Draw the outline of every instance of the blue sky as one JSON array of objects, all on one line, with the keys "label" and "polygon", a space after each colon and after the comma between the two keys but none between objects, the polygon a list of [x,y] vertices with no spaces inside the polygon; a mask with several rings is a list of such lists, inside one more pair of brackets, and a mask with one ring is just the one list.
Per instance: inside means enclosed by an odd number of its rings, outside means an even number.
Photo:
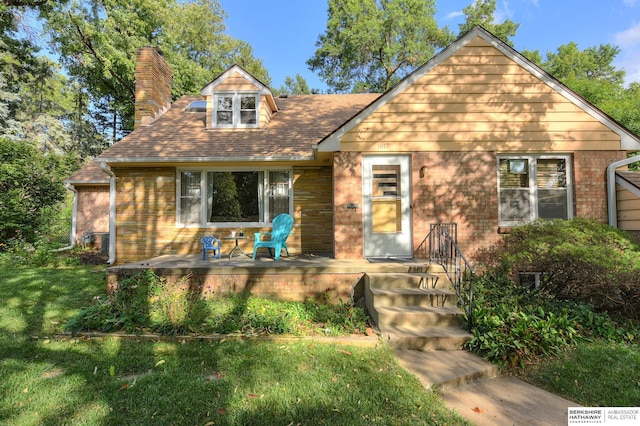
[{"label": "blue sky", "polygon": [[[573,40],[582,49],[608,43],[619,46],[621,50],[614,65],[627,71],[627,82],[635,81],[640,82],[640,0],[497,0],[496,23],[508,19],[520,24],[514,40],[516,50],[539,50],[543,55]],[[305,63],[315,52],[315,43],[326,28],[327,14],[327,0],[218,0],[227,14],[227,34],[247,42],[253,47],[255,56],[261,59],[271,75],[273,87],[281,87],[286,76],[302,75],[312,88],[327,89],[315,74],[310,71]],[[447,25],[457,34],[458,26],[463,20],[462,9],[475,0],[436,0],[437,10],[436,18],[440,26]]]}]

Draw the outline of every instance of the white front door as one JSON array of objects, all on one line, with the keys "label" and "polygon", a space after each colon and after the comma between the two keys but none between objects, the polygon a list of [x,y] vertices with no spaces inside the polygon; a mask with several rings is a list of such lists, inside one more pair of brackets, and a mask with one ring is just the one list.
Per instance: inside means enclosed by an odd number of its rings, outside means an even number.
[{"label": "white front door", "polygon": [[410,157],[405,155],[388,155],[384,156],[363,156],[363,207],[364,239],[364,257],[412,257],[410,186]]}]

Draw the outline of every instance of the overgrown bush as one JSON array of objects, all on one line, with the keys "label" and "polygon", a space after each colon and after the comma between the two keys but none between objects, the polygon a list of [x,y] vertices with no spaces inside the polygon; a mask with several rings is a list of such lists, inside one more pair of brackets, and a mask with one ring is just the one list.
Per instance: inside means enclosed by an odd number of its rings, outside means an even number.
[{"label": "overgrown bush", "polygon": [[47,237],[41,236],[36,232],[38,238],[35,242],[31,243],[25,239],[20,231],[15,231],[14,236],[0,243],[0,267],[5,268],[10,268],[22,266],[29,266],[40,267],[47,266],[74,265],[79,263],[78,258],[66,252],[58,252],[54,251],[61,246],[58,242],[51,242]]},{"label": "overgrown bush", "polygon": [[0,138],[0,241],[4,242],[16,236],[16,232],[20,232],[23,239],[31,244],[39,239],[37,233],[43,229],[51,218],[46,214],[48,208],[56,205],[63,200],[66,190],[61,180],[68,170],[64,165],[64,159],[53,154],[46,155],[37,150],[32,144]]},{"label": "overgrown bush", "polygon": [[170,284],[147,269],[134,276],[123,280],[116,291],[107,297],[96,296],[94,305],[81,310],[67,325],[68,330],[74,332],[85,330],[138,332],[151,331],[166,334],[194,333],[198,334],[219,333],[308,335],[312,334],[339,335],[354,333],[364,333],[367,323],[365,310],[346,304],[333,305],[310,302],[282,302],[252,297],[247,294],[233,294],[206,300],[201,298],[199,289],[192,289],[182,283]]},{"label": "overgrown bush", "polygon": [[592,306],[581,302],[558,301],[552,294],[521,286],[513,282],[508,274],[503,270],[495,272],[486,272],[477,279],[475,288],[474,321],[473,336],[467,345],[469,349],[500,365],[509,367],[518,366],[533,362],[545,356],[558,354],[577,343],[581,339],[599,338],[612,342],[637,343],[640,333],[639,325],[631,321],[620,323],[613,321],[608,314],[595,312]]},{"label": "overgrown bush", "polygon": [[640,241],[630,234],[592,220],[578,218],[567,221],[538,221],[525,226],[517,227],[498,244],[482,254],[481,258],[489,269],[506,271],[516,281],[520,272],[539,272],[541,277],[539,291],[553,295],[558,299],[584,302],[589,304],[599,311],[607,311],[612,314],[621,314],[628,318],[640,319]]}]

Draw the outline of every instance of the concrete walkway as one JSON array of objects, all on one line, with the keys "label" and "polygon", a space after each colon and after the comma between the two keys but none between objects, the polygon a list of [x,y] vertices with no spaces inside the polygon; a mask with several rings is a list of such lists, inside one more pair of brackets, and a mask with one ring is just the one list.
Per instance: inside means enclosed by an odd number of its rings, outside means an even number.
[{"label": "concrete walkway", "polygon": [[462,351],[421,351],[403,350],[396,353],[399,364],[416,375],[425,387],[437,389],[445,401],[446,406],[477,426],[492,426],[513,425],[532,426],[543,425],[547,426],[566,425],[568,420],[568,407],[579,407],[580,405],[510,376],[500,376],[497,367],[470,352]]}]

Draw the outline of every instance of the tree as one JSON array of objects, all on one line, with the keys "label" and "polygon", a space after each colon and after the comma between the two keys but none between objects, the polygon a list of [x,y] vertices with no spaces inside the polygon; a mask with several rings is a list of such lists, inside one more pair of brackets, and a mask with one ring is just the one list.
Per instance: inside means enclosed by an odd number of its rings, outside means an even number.
[{"label": "tree", "polygon": [[296,95],[311,94],[312,92],[309,88],[308,84],[304,78],[300,74],[296,74],[294,78],[290,76],[286,76],[285,81],[283,86],[273,92],[279,95]]},{"label": "tree", "polygon": [[378,92],[386,91],[404,77],[431,58],[437,50],[446,46],[453,40],[453,34],[446,28],[439,28],[434,17],[436,10],[434,0],[329,0],[327,30],[318,39],[316,53],[306,62],[312,71],[317,71],[324,82],[335,92],[363,91]]},{"label": "tree", "polygon": [[5,242],[14,237],[19,236],[30,242],[35,241],[37,233],[41,228],[47,224],[49,218],[43,214],[50,207],[54,206],[62,200],[66,191],[61,179],[63,169],[59,163],[61,159],[53,155],[45,155],[41,153],[34,147],[19,141],[11,141],[5,138],[0,138],[0,241]]},{"label": "tree", "polygon": [[251,47],[247,44],[224,35],[224,13],[216,0],[71,0],[66,4],[57,6],[43,15],[53,45],[68,73],[87,89],[92,107],[99,110],[104,122],[112,123],[112,137],[116,139],[129,132],[133,126],[135,83],[134,79],[136,50],[145,45],[152,45],[160,48],[173,69],[173,99],[185,94],[198,93],[207,82],[233,64],[238,63],[266,84],[271,83],[268,74],[260,61],[254,58]]},{"label": "tree", "polygon": [[[607,44],[580,50],[574,41],[561,46],[554,52],[547,53],[544,60],[538,51],[530,51],[524,52],[525,56],[537,63],[541,67],[581,96],[612,117],[634,133],[640,136],[640,84],[634,82],[625,89],[624,84],[625,71],[616,68],[612,63],[621,50],[616,46]],[[636,164],[629,167],[636,170],[640,169],[640,164]]]},{"label": "tree", "polygon": [[463,12],[466,16],[466,20],[464,24],[459,24],[460,35],[464,34],[476,26],[479,25],[486,29],[506,43],[513,46],[512,37],[514,37],[519,25],[510,20],[506,20],[499,24],[494,23],[496,7],[496,0],[476,0],[475,3],[463,8]]},{"label": "tree", "polygon": [[0,11],[0,59],[0,89],[2,93],[0,110],[0,136],[32,144],[43,152],[48,151],[59,154],[72,153],[77,157],[82,158],[95,155],[104,149],[104,140],[90,124],[85,110],[78,111],[77,92],[78,85],[63,74],[58,64],[45,56],[38,56],[39,48],[28,39],[18,37],[18,24],[25,9],[16,5],[38,6],[42,9],[50,6],[52,2],[37,2],[24,1],[10,3],[15,6]]}]

